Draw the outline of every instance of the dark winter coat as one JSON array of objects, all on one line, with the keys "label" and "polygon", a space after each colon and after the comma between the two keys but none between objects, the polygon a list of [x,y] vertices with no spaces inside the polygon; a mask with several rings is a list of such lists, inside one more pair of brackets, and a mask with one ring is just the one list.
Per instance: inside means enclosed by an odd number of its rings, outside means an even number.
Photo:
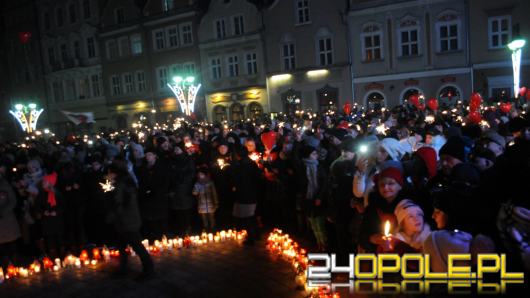
[{"label": "dark winter coat", "polygon": [[139,168],[135,172],[139,185],[139,202],[141,209],[143,218],[149,220],[162,220],[168,218],[169,204],[168,196],[170,183],[169,176],[169,171],[168,164],[158,159],[152,167],[145,165]]},{"label": "dark winter coat", "polygon": [[[296,176],[297,180],[296,185],[296,196],[304,212],[308,216],[320,216],[324,215],[325,210],[326,206],[326,191],[327,173],[325,167],[318,163],[317,170],[317,176],[318,190],[313,198],[307,198],[308,180],[306,166],[303,161],[298,164],[296,171]],[[321,201],[321,203],[318,207],[314,204],[317,199]]]},{"label": "dark winter coat", "polygon": [[19,225],[16,218],[14,211],[16,204],[16,197],[14,191],[6,180],[0,178],[0,244],[11,242],[15,240],[21,236]]},{"label": "dark winter coat", "polygon": [[39,193],[36,198],[35,203],[36,209],[41,218],[41,222],[42,232],[43,236],[58,236],[63,235],[64,231],[64,199],[62,195],[55,186],[56,206],[51,206],[48,202],[48,192],[43,189],[39,189]]},{"label": "dark winter coat", "polygon": [[115,188],[112,192],[111,199],[111,204],[107,218],[107,222],[114,225],[116,232],[139,232],[142,223],[138,205],[137,192],[134,182],[131,177],[126,177],[114,183]]},{"label": "dark winter coat", "polygon": [[351,200],[353,196],[353,179],[356,169],[354,160],[344,160],[341,156],[330,165],[330,173],[328,183],[329,194],[331,209],[331,213],[338,222],[347,222],[354,213],[354,209],[351,208]]},{"label": "dark winter coat", "polygon": [[235,190],[233,194],[235,203],[244,204],[253,204],[257,203],[260,192],[259,188],[260,184],[261,172],[256,164],[247,157],[245,157],[239,161],[233,163],[232,168],[232,179]]},{"label": "dark winter coat", "polygon": [[170,186],[169,201],[170,209],[175,210],[191,210],[194,204],[192,193],[193,183],[195,175],[195,166],[194,161],[184,153],[177,156],[173,157],[171,164]]}]

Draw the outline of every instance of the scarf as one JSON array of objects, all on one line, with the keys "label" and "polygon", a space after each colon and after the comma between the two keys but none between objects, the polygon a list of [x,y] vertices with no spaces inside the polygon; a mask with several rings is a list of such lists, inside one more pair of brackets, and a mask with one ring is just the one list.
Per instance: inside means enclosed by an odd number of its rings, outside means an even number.
[{"label": "scarf", "polygon": [[313,199],[317,192],[319,186],[318,183],[317,175],[318,167],[318,160],[307,159],[303,159],[303,161],[306,167],[306,176],[308,181],[307,185],[307,189],[306,198],[309,199]]},{"label": "scarf", "polygon": [[410,237],[403,232],[404,231],[401,231],[395,235],[396,237],[397,238],[411,246],[413,248],[417,250],[421,250],[423,247],[423,243],[428,236],[430,235],[431,231],[430,227],[426,222],[421,232]]},{"label": "scarf", "polygon": [[57,174],[58,173],[54,172],[51,174],[47,175],[43,177],[43,182],[46,182],[50,185],[44,188],[44,189],[48,194],[47,200],[48,204],[52,207],[55,207],[57,203],[56,200],[55,192],[54,187],[57,181]]}]

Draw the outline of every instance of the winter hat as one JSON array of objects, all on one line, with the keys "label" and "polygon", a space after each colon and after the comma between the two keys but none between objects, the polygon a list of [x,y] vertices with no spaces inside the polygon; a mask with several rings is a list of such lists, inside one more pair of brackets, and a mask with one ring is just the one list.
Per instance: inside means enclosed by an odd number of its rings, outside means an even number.
[{"label": "winter hat", "polygon": [[309,158],[310,154],[318,149],[314,148],[316,147],[310,146],[304,146],[301,151],[301,155],[303,159],[305,159]]},{"label": "winter hat", "polygon": [[397,219],[398,224],[401,225],[403,219],[404,219],[409,215],[415,214],[419,211],[422,215],[423,217],[424,213],[420,206],[419,206],[409,199],[405,199],[401,201],[400,201],[396,207],[395,208],[394,213]]},{"label": "winter hat", "polygon": [[389,167],[374,176],[374,183],[377,184],[379,180],[379,179],[386,178],[391,178],[395,180],[401,187],[403,187],[404,181],[402,172],[397,168],[393,167]]},{"label": "winter hat", "polygon": [[402,162],[399,161],[389,160],[382,163],[379,168],[381,172],[388,168],[393,167],[399,169],[401,172],[402,173],[404,172],[404,168]]},{"label": "winter hat", "polygon": [[345,137],[347,135],[347,131],[344,129],[338,128],[334,128],[336,129],[331,129],[326,132],[329,135],[335,137],[340,140],[342,141]]},{"label": "winter hat", "polygon": [[42,178],[43,182],[50,184],[52,188],[46,190],[48,193],[47,201],[49,205],[53,207],[56,206],[56,199],[55,192],[53,188],[56,184],[57,180],[57,174],[58,173],[54,172],[48,175],[47,175]]},{"label": "winter hat", "polygon": [[458,159],[463,162],[465,162],[466,158],[465,153],[465,144],[462,138],[461,137],[453,136],[448,139],[444,146],[440,149],[439,154],[441,156],[445,154],[453,157]]},{"label": "winter hat", "polygon": [[490,130],[485,133],[483,137],[488,140],[496,143],[504,148],[506,145],[506,140],[501,135],[494,131]]},{"label": "winter hat", "polygon": [[508,124],[508,128],[510,132],[515,133],[513,132],[518,132],[529,126],[527,122],[524,118],[520,117],[516,117],[516,118],[511,119]]},{"label": "winter hat", "polygon": [[349,152],[355,152],[356,150],[356,140],[351,137],[348,137],[344,139],[340,146],[341,148],[341,150]]},{"label": "winter hat", "polygon": [[384,148],[384,150],[388,153],[392,160],[400,160],[406,152],[405,151],[401,143],[397,140],[393,138],[384,138],[384,139],[380,141],[379,145]]},{"label": "winter hat", "polygon": [[139,152],[139,156],[137,157],[142,158],[144,157],[144,151],[143,147],[139,144],[135,143],[130,143],[131,148],[132,150],[131,152],[135,150]]},{"label": "winter hat", "polygon": [[421,147],[414,153],[422,159],[428,171],[429,179],[433,178],[436,174],[437,170],[437,157],[436,152],[433,148],[429,147]]},{"label": "winter hat", "polygon": [[482,146],[477,146],[473,151],[471,154],[471,158],[484,158],[493,162],[495,162],[496,158],[496,156],[494,152],[487,148],[481,147]]},{"label": "winter hat", "polygon": [[305,145],[310,146],[315,148],[319,147],[320,143],[320,140],[314,136],[307,136],[304,140]]}]

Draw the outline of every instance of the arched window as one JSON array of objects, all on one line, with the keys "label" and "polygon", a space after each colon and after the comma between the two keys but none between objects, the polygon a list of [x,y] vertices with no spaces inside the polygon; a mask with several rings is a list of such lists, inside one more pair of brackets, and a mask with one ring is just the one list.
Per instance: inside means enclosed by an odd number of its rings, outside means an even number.
[{"label": "arched window", "polygon": [[417,88],[408,88],[402,92],[402,94],[401,98],[402,102],[407,101],[408,101],[411,95],[420,95],[422,92]]},{"label": "arched window", "polygon": [[244,116],[244,112],[243,107],[242,105],[238,103],[233,103],[230,109],[230,120],[234,122],[240,121],[243,120]]},{"label": "arched window", "polygon": [[216,122],[221,122],[225,120],[227,120],[226,109],[226,107],[220,105],[213,107],[213,114],[212,112],[213,121]]},{"label": "arched window", "polygon": [[455,105],[460,99],[461,101],[461,94],[458,88],[454,86],[450,85],[449,85],[440,89],[438,96],[439,103],[441,107],[447,107]]},{"label": "arched window", "polygon": [[297,110],[301,110],[301,92],[299,91],[295,91],[294,89],[290,89],[283,93],[282,96],[282,100],[284,104],[284,110],[287,115],[294,115]]},{"label": "arched window", "polygon": [[253,102],[248,105],[248,113],[250,118],[254,119],[258,118],[263,114],[263,110],[262,106],[258,103],[257,102]]},{"label": "arched window", "polygon": [[373,91],[366,96],[366,101],[368,109],[373,109],[377,110],[382,108],[386,106],[386,102],[385,97],[381,92]]}]

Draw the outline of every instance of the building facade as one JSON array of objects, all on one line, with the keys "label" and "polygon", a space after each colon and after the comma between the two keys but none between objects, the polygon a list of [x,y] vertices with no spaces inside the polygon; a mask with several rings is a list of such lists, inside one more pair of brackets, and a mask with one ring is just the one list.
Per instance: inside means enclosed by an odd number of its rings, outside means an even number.
[{"label": "building facade", "polygon": [[[46,108],[47,100],[42,60],[37,8],[34,1],[26,0],[22,1],[5,1],[1,4],[2,12],[0,59],[1,59],[0,90],[0,109],[4,117],[0,117],[0,141],[23,135],[21,128],[8,112],[16,104],[24,104],[35,103],[40,108]],[[46,109],[39,119],[39,123],[46,123],[47,115],[50,111]]]},{"label": "building facade", "polygon": [[265,56],[263,34],[263,20],[258,5],[246,0],[212,0],[207,11],[201,19],[199,30],[199,45],[202,64],[203,81],[206,94],[206,102],[208,119],[214,121],[236,121],[258,117],[265,112],[269,112],[270,108],[268,100],[265,71]]},{"label": "building facade", "polygon": [[352,93],[351,76],[347,29],[344,16],[348,1],[298,0],[277,0],[272,2],[270,6],[264,10],[265,35],[267,72],[267,86],[271,112],[280,112],[293,113],[297,110],[308,109],[315,111],[339,110],[345,102],[351,102],[353,98]]},{"label": "building facade", "polygon": [[100,20],[100,10],[105,1],[91,0],[62,0],[58,1],[38,0],[37,4],[39,15],[39,26],[41,30],[41,42],[43,62],[47,92],[49,96],[48,104],[49,116],[49,125],[57,132],[61,134],[76,131],[76,127],[65,117],[61,111],[79,112],[94,112],[96,125],[88,124],[83,128],[88,129],[110,125],[107,114],[105,94],[103,88],[101,58],[98,37],[98,31]]},{"label": "building facade", "polygon": [[[199,82],[201,81],[200,58],[197,44],[198,10],[195,2],[186,0],[176,1],[147,1],[144,6],[131,6],[127,0],[110,0],[104,10],[102,27],[100,36],[104,60],[103,80],[108,97],[107,104],[114,127],[124,128],[141,119],[147,119],[150,123],[170,121],[181,110],[176,99],[166,84],[175,76],[193,76]],[[197,103],[198,107],[204,101],[199,98]]]},{"label": "building facade", "polygon": [[[492,98],[499,99],[508,98],[514,95],[511,51],[507,48],[507,44],[514,39],[519,38],[527,39],[530,35],[530,20],[527,13],[530,9],[530,2],[522,0],[510,0],[502,1],[483,0],[479,1],[470,1],[470,26],[475,28],[470,36],[474,89],[480,92],[484,98]],[[527,44],[522,51],[521,75],[520,73],[521,82],[520,86],[530,86],[530,46],[527,40]]]},{"label": "building facade", "polygon": [[353,57],[353,80],[355,101],[368,107],[393,106],[401,103],[413,94],[421,94],[426,98],[437,97],[441,105],[451,105],[462,99],[467,99],[472,91],[472,73],[469,49],[468,1],[454,0],[401,1],[369,0],[351,0],[348,15],[348,22],[350,30],[351,50]]}]

